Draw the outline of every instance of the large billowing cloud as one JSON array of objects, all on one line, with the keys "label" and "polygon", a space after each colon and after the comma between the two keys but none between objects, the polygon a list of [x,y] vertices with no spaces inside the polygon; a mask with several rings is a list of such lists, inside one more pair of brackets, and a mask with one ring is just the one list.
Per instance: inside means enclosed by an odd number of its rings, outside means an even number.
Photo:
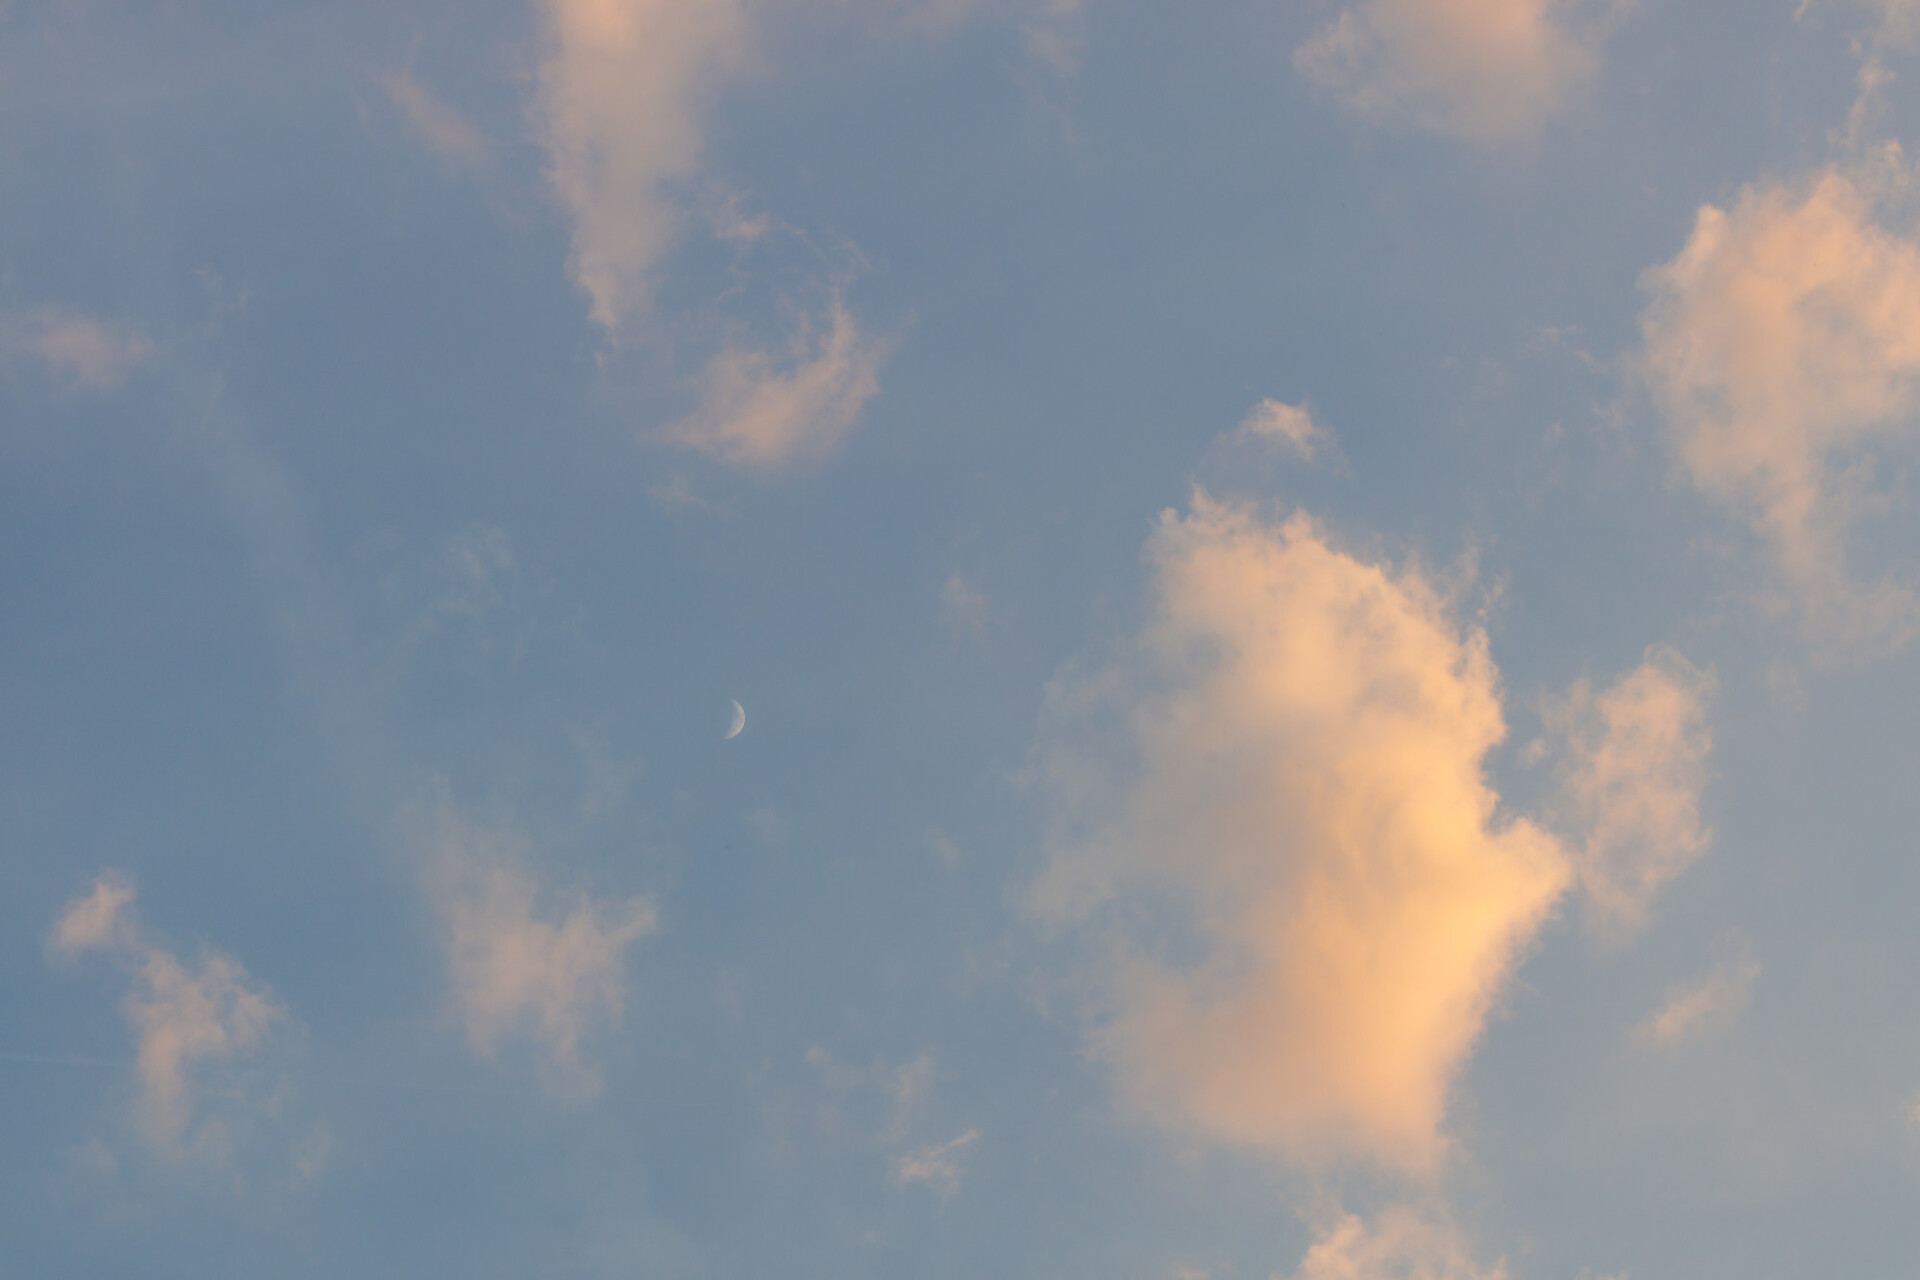
[{"label": "large billowing cloud", "polygon": [[436,814],[430,886],[445,922],[448,961],[456,1003],[471,1045],[482,1055],[491,1056],[509,1039],[526,1039],[540,1052],[544,1077],[560,1093],[579,1097],[597,1092],[601,1081],[583,1046],[593,1030],[618,1025],[625,1007],[625,951],[657,928],[658,910],[647,896],[604,902],[581,895],[570,911],[542,913],[538,882],[517,867],[520,841],[508,835],[480,828],[444,807]]},{"label": "large billowing cloud", "polygon": [[1304,514],[1270,525],[1247,509],[1196,495],[1190,515],[1165,514],[1150,547],[1156,606],[1142,633],[1104,670],[1063,680],[1051,691],[1043,769],[1058,812],[1048,868],[1032,890],[1033,906],[1055,921],[1090,923],[1097,914],[1151,926],[1120,944],[1097,1042],[1135,1103],[1177,1127],[1310,1160],[1358,1156],[1411,1172],[1430,1171],[1444,1146],[1442,1125],[1449,1088],[1522,952],[1573,875],[1557,839],[1529,820],[1501,815],[1482,760],[1505,735],[1496,671],[1483,634],[1457,625],[1445,600],[1417,570],[1369,562],[1340,549]]},{"label": "large billowing cloud", "polygon": [[1702,823],[1699,806],[1712,740],[1705,708],[1714,686],[1713,677],[1667,646],[1654,646],[1639,667],[1598,693],[1585,678],[1542,709],[1548,736],[1535,745],[1541,753],[1555,756],[1559,792],[1555,808],[1562,827],[1581,839],[1574,859],[1580,881],[1601,924],[1614,930],[1639,927],[1655,894],[1705,850],[1712,834]]},{"label": "large billowing cloud", "polygon": [[1703,206],[1682,253],[1645,277],[1653,299],[1643,318],[1648,384],[1668,421],[1686,474],[1700,490],[1741,514],[1766,541],[1791,595],[1822,644],[1858,648],[1892,648],[1912,637],[1918,616],[1911,588],[1895,580],[1857,581],[1848,568],[1847,542],[1856,520],[1884,502],[1870,484],[1875,444],[1912,442],[1920,361],[1920,244],[1910,229],[1885,225],[1878,216],[1878,181],[1859,170],[1832,165],[1801,181],[1764,183],[1745,189],[1729,209]]},{"label": "large billowing cloud", "polygon": [[1380,120],[1407,122],[1446,133],[1487,142],[1530,136],[1595,72],[1604,31],[1602,21],[1581,15],[1581,6],[1563,0],[1365,0],[1348,9],[1295,52],[1295,68],[1362,114]]},{"label": "large billowing cloud", "polygon": [[172,1156],[194,1151],[217,1153],[225,1137],[217,1121],[196,1123],[207,1085],[200,1068],[255,1054],[288,1019],[286,1009],[233,958],[204,948],[195,966],[184,963],[174,953],[146,937],[133,918],[134,889],[127,879],[109,871],[98,878],[89,893],[70,902],[56,921],[47,945],[56,958],[104,951],[127,969],[131,984],[122,1009],[137,1039],[136,1068],[141,1086],[135,1115],[145,1136],[160,1153]]}]

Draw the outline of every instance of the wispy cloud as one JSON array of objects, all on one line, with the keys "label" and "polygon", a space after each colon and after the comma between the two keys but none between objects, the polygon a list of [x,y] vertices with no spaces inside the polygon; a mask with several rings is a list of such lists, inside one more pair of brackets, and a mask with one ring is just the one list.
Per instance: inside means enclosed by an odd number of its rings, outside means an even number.
[{"label": "wispy cloud", "polygon": [[134,917],[134,890],[130,881],[111,870],[100,876],[87,894],[70,902],[55,922],[47,943],[50,954],[61,959],[99,951],[114,959],[129,974],[130,988],[121,1007],[137,1041],[136,1070],[141,1087],[135,1114],[143,1134],[158,1153],[175,1158],[193,1154],[219,1159],[227,1143],[226,1125],[202,1115],[204,1095],[212,1086],[202,1068],[256,1054],[290,1022],[285,1007],[234,958],[204,948],[195,965],[184,963],[169,949],[147,938]]},{"label": "wispy cloud", "polygon": [[127,326],[95,318],[62,308],[44,308],[0,321],[0,349],[10,356],[31,358],[55,377],[75,387],[98,390],[114,387],[155,355],[155,346],[149,338]]},{"label": "wispy cloud", "polygon": [[1239,425],[1238,434],[1243,437],[1270,442],[1298,454],[1303,459],[1311,460],[1332,442],[1331,434],[1315,420],[1306,404],[1289,405],[1268,397],[1256,404]]},{"label": "wispy cloud", "polygon": [[732,346],[711,360],[703,377],[700,409],[667,430],[665,439],[744,467],[766,467],[823,457],[854,428],[864,404],[879,391],[878,372],[890,345],[863,332],[836,290],[821,318],[803,320],[784,352]]},{"label": "wispy cloud", "polygon": [[550,159],[550,180],[573,222],[570,273],[590,300],[593,319],[612,330],[650,300],[649,272],[677,235],[684,208],[672,185],[696,173],[703,147],[701,114],[717,87],[748,60],[750,32],[744,5],[737,0],[539,0],[548,24],[550,53],[542,69],[537,111]]},{"label": "wispy cloud", "polygon": [[1401,122],[1475,140],[1496,142],[1531,136],[1594,75],[1615,6],[1573,3],[1568,0],[1363,0],[1344,11],[1294,53],[1295,69],[1365,117],[1387,122]]},{"label": "wispy cloud", "polygon": [[478,827],[443,805],[435,816],[429,885],[446,927],[447,958],[458,1010],[474,1050],[490,1058],[508,1039],[525,1039],[539,1050],[544,1076],[557,1093],[578,1097],[598,1093],[601,1077],[584,1052],[585,1041],[599,1028],[618,1025],[624,1010],[626,949],[656,930],[659,912],[645,895],[607,902],[580,895],[570,910],[543,911],[539,883],[516,865],[521,842],[511,835]]},{"label": "wispy cloud", "polygon": [[1334,1214],[1316,1233],[1316,1238],[1292,1280],[1506,1280],[1504,1261],[1485,1269],[1475,1262],[1465,1236],[1443,1212],[1396,1204],[1377,1213],[1371,1222],[1352,1214]]},{"label": "wispy cloud", "polygon": [[1847,543],[1857,520],[1885,504],[1871,483],[1875,443],[1912,441],[1915,388],[1920,384],[1920,243],[1910,229],[1885,223],[1879,214],[1887,178],[1876,164],[1829,165],[1804,179],[1763,183],[1744,189],[1729,209],[1703,205],[1681,254],[1644,277],[1652,301],[1643,318],[1646,377],[1670,427],[1685,473],[1701,491],[1740,514],[1769,545],[1776,566],[1809,628],[1826,648],[1874,651],[1903,646],[1920,626],[1920,606],[1904,580],[1856,581],[1848,565]]},{"label": "wispy cloud", "polygon": [[491,147],[485,136],[455,108],[436,97],[408,73],[403,72],[380,77],[381,86],[412,127],[431,149],[455,168],[474,174],[485,174],[492,169]]},{"label": "wispy cloud", "polygon": [[1481,762],[1506,731],[1485,636],[1452,621],[1446,599],[1416,570],[1368,562],[1341,550],[1304,514],[1270,525],[1249,510],[1196,495],[1190,515],[1165,514],[1150,547],[1156,606],[1147,626],[1106,669],[1063,678],[1051,691],[1041,760],[1056,812],[1049,867],[1029,896],[1044,918],[1079,923],[1116,900],[1165,927],[1121,947],[1096,1044],[1118,1069],[1126,1092],[1153,1116],[1215,1137],[1314,1159],[1359,1156],[1418,1173],[1436,1165],[1448,1089],[1522,951],[1572,876],[1559,842],[1530,821],[1501,819]]},{"label": "wispy cloud", "polygon": [[1669,646],[1653,646],[1638,667],[1598,693],[1583,677],[1564,696],[1548,700],[1541,711],[1548,736],[1530,747],[1532,754],[1554,758],[1559,793],[1552,808],[1561,825],[1579,838],[1576,867],[1599,923],[1608,929],[1631,930],[1642,925],[1655,893],[1704,852],[1712,838],[1699,813],[1712,739],[1705,708],[1716,684],[1712,673],[1696,667]]},{"label": "wispy cloud", "polygon": [[1738,955],[1722,961],[1705,977],[1671,990],[1661,1007],[1635,1029],[1634,1036],[1639,1043],[1668,1048],[1686,1039],[1727,1025],[1745,1009],[1761,970],[1760,962],[1743,949]]},{"label": "wispy cloud", "polygon": [[943,1199],[949,1199],[958,1192],[962,1175],[960,1154],[980,1138],[980,1130],[968,1129],[943,1144],[924,1146],[896,1158],[893,1167],[893,1180],[900,1186],[927,1184]]}]

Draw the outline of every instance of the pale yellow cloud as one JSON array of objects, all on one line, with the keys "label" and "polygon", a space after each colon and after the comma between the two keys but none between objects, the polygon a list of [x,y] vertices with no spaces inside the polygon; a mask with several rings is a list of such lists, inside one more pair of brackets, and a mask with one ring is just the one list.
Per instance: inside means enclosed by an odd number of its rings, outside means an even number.
[{"label": "pale yellow cloud", "polygon": [[1920,378],[1920,244],[1909,226],[1887,224],[1880,216],[1882,177],[1870,167],[1831,165],[1800,181],[1764,183],[1745,189],[1729,209],[1703,206],[1682,253],[1644,278],[1653,299],[1643,318],[1646,375],[1689,478],[1701,491],[1739,512],[1768,543],[1781,576],[1818,639],[1827,647],[1887,649],[1907,642],[1920,622],[1913,591],[1903,580],[1855,581],[1848,568],[1847,537],[1859,519],[1885,503],[1870,481],[1876,443],[1913,443],[1916,380]]},{"label": "pale yellow cloud", "polygon": [[1347,9],[1294,53],[1296,70],[1363,115],[1377,120],[1406,122],[1445,133],[1486,142],[1531,136],[1594,75],[1608,23],[1606,10],[1563,0],[1363,0]]},{"label": "pale yellow cloud", "polygon": [[704,371],[700,410],[668,429],[664,438],[742,467],[765,467],[816,459],[830,452],[855,426],[862,408],[879,390],[878,372],[888,353],[890,344],[863,332],[836,292],[822,317],[802,323],[785,351],[775,353],[753,348],[732,347],[715,357]]},{"label": "pale yellow cloud", "polygon": [[1465,1236],[1443,1212],[1396,1204],[1381,1211],[1369,1222],[1353,1214],[1337,1214],[1322,1227],[1292,1280],[1505,1280],[1507,1273],[1503,1262],[1486,1269],[1475,1262]]},{"label": "pale yellow cloud", "polygon": [[634,942],[658,929],[658,910],[648,896],[601,902],[581,894],[570,910],[542,912],[538,882],[514,865],[518,840],[474,826],[443,807],[436,819],[436,848],[429,884],[446,924],[447,955],[455,1001],[473,1049],[491,1057],[506,1040],[520,1037],[539,1049],[545,1078],[558,1093],[578,1097],[597,1093],[601,1078],[583,1050],[586,1040],[596,1029],[618,1025],[625,1007],[625,952]]},{"label": "pale yellow cloud", "polygon": [[285,1008],[232,957],[204,949],[195,967],[184,963],[170,950],[146,938],[133,919],[134,891],[126,878],[110,871],[99,877],[88,894],[69,903],[54,925],[48,945],[56,956],[73,956],[92,951],[106,952],[127,969],[132,983],[122,1008],[137,1041],[136,1071],[142,1086],[135,1113],[142,1132],[159,1153],[171,1156],[217,1148],[222,1137],[213,1123],[194,1131],[201,1091],[196,1087],[196,1067],[254,1054],[289,1019]]},{"label": "pale yellow cloud", "polygon": [[156,348],[150,339],[130,328],[60,308],[44,308],[0,324],[0,344],[8,354],[30,356],[54,375],[73,386],[96,390],[110,388],[122,382],[130,372],[153,357]]},{"label": "pale yellow cloud", "polygon": [[1256,404],[1239,425],[1238,432],[1242,436],[1267,441],[1289,449],[1309,461],[1331,443],[1331,434],[1314,419],[1306,404],[1290,405],[1267,397]]},{"label": "pale yellow cloud", "polygon": [[1585,678],[1542,707],[1547,736],[1534,748],[1555,758],[1558,793],[1554,807],[1556,819],[1578,840],[1575,867],[1599,923],[1611,930],[1639,928],[1655,893],[1704,852],[1712,838],[1699,813],[1712,739],[1705,712],[1715,684],[1713,673],[1697,668],[1669,646],[1653,646],[1638,667],[1598,693]]},{"label": "pale yellow cloud", "polygon": [[1756,959],[1744,953],[1721,962],[1706,977],[1671,990],[1661,1007],[1635,1029],[1634,1038],[1644,1044],[1667,1048],[1685,1039],[1725,1026],[1747,1008],[1752,988],[1762,969]]},{"label": "pale yellow cloud", "polygon": [[1049,865],[1029,896],[1044,918],[1086,925],[1109,903],[1165,927],[1124,944],[1102,996],[1108,1008],[1095,1042],[1138,1107],[1177,1127],[1310,1160],[1363,1157],[1413,1173],[1431,1171],[1444,1147],[1442,1127],[1449,1088],[1521,954],[1573,874],[1558,841],[1529,820],[1501,816],[1482,761],[1507,732],[1485,635],[1456,624],[1447,603],[1417,570],[1369,562],[1343,551],[1304,514],[1270,525],[1249,509],[1196,495],[1190,515],[1165,514],[1150,547],[1156,606],[1142,633],[1105,669],[1059,681],[1051,692],[1041,763],[1056,810]]}]

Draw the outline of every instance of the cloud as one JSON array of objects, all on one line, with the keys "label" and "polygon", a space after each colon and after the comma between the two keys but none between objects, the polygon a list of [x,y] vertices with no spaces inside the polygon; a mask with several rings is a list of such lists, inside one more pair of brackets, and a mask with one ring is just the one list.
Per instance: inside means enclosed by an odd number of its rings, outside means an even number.
[{"label": "cloud", "polygon": [[597,1027],[618,1025],[624,1009],[625,953],[629,945],[657,930],[658,912],[650,898],[638,896],[607,903],[582,894],[570,912],[543,914],[538,909],[541,894],[534,879],[506,864],[515,841],[470,825],[443,808],[438,819],[436,858],[429,884],[444,920],[453,992],[469,1040],[476,1051],[490,1058],[508,1038],[525,1038],[541,1050],[546,1078],[558,1093],[585,1097],[599,1091],[599,1075],[583,1054],[583,1043]]},{"label": "cloud", "polygon": [[1691,1036],[1727,1025],[1745,1009],[1750,999],[1752,986],[1761,973],[1761,965],[1748,953],[1721,962],[1707,977],[1670,991],[1662,1007],[1636,1028],[1633,1036],[1641,1043],[1668,1048]]},{"label": "cloud", "polygon": [[1292,1280],[1506,1280],[1504,1262],[1485,1270],[1474,1262],[1464,1236],[1446,1216],[1406,1206],[1392,1206],[1379,1213],[1371,1224],[1352,1214],[1337,1214],[1322,1228]]},{"label": "cloud", "polygon": [[984,633],[992,615],[991,607],[983,591],[963,573],[955,570],[943,580],[940,595],[943,616],[950,626],[977,636]]},{"label": "cloud", "polygon": [[126,878],[112,871],[101,874],[88,894],[70,902],[56,921],[48,941],[49,953],[64,959],[90,952],[105,952],[126,968],[132,982],[122,1010],[137,1039],[136,1068],[141,1090],[135,1114],[145,1138],[162,1154],[218,1153],[225,1140],[225,1128],[215,1120],[195,1125],[202,1093],[199,1067],[255,1054],[288,1019],[287,1010],[232,957],[203,949],[196,966],[189,966],[164,947],[146,939],[133,918],[134,889]]},{"label": "cloud", "polygon": [[1106,669],[1063,677],[1050,691],[1039,764],[1055,811],[1048,866],[1029,894],[1045,920],[1091,926],[1096,912],[1145,924],[1121,938],[1095,1043],[1136,1105],[1168,1124],[1310,1160],[1364,1157],[1412,1173],[1432,1170],[1445,1144],[1440,1132],[1449,1087],[1525,947],[1572,876],[1567,857],[1553,836],[1527,820],[1501,818],[1481,762],[1506,731],[1485,634],[1457,627],[1443,598],[1417,570],[1367,562],[1341,550],[1303,513],[1275,525],[1197,492],[1190,515],[1165,514],[1149,549],[1157,596],[1151,620]]},{"label": "cloud", "polygon": [[1238,426],[1240,436],[1273,442],[1297,453],[1304,459],[1310,460],[1332,441],[1330,433],[1313,419],[1306,405],[1288,405],[1267,397],[1256,404]]},{"label": "cloud", "polygon": [[1380,121],[1400,121],[1468,139],[1497,142],[1530,136],[1595,74],[1607,25],[1605,14],[1588,12],[1595,7],[1558,0],[1365,0],[1347,9],[1294,52],[1295,69],[1360,114]]},{"label": "cloud", "polygon": [[649,271],[676,236],[681,210],[672,187],[697,171],[703,143],[699,114],[718,85],[745,65],[750,31],[741,0],[542,0],[551,51],[541,71],[537,113],[549,154],[551,182],[574,224],[569,269],[577,285],[588,295],[594,320],[611,330],[649,301]]},{"label": "cloud", "polygon": [[1706,704],[1715,688],[1714,674],[1696,667],[1668,646],[1653,646],[1637,668],[1597,694],[1584,678],[1542,708],[1547,735],[1529,750],[1555,756],[1558,793],[1552,809],[1562,826],[1585,836],[1573,861],[1599,921],[1610,928],[1631,929],[1643,925],[1653,895],[1707,849],[1712,833],[1701,822],[1699,803],[1713,738],[1706,721]]},{"label": "cloud", "polygon": [[36,359],[51,373],[76,387],[99,390],[117,386],[132,370],[154,356],[154,343],[135,330],[58,308],[44,308],[12,320],[0,328],[0,346],[10,353]]},{"label": "cloud", "polygon": [[88,896],[71,901],[56,922],[48,944],[51,951],[63,955],[74,955],[91,950],[122,950],[134,947],[132,908],[135,892],[131,882],[118,873],[110,871],[99,876]]},{"label": "cloud", "polygon": [[839,1065],[825,1048],[816,1043],[808,1049],[804,1061],[820,1073],[822,1083],[842,1101],[859,1092],[880,1104],[881,1115],[876,1121],[875,1139],[886,1146],[900,1144],[921,1117],[931,1097],[937,1074],[934,1058],[928,1052],[897,1066],[878,1060],[863,1068]]},{"label": "cloud", "polygon": [[704,373],[700,410],[668,429],[666,439],[737,465],[762,468],[825,456],[852,429],[864,404],[879,391],[878,372],[890,345],[863,333],[836,291],[822,320],[803,322],[782,354],[734,346],[715,356]]},{"label": "cloud", "polygon": [[486,137],[456,109],[436,98],[407,73],[381,76],[380,85],[430,148],[457,169],[483,175],[492,168],[491,150]]},{"label": "cloud", "polygon": [[958,1192],[961,1176],[959,1154],[982,1136],[978,1129],[968,1129],[946,1143],[921,1147],[896,1158],[893,1168],[893,1177],[896,1184],[904,1187],[917,1184],[927,1184],[943,1199],[948,1199]]},{"label": "cloud", "polygon": [[1872,443],[1913,441],[1915,380],[1920,378],[1920,245],[1910,232],[1883,225],[1876,214],[1883,182],[1863,166],[1832,165],[1801,181],[1764,183],[1744,189],[1730,209],[1703,205],[1682,253],[1642,280],[1653,299],[1643,316],[1645,377],[1668,423],[1685,473],[1700,491],[1740,514],[1769,545],[1774,562],[1813,630],[1830,646],[1887,650],[1905,643],[1917,628],[1916,604],[1910,587],[1888,580],[1863,584],[1852,579],[1846,554],[1850,527],[1884,501],[1871,491]]}]

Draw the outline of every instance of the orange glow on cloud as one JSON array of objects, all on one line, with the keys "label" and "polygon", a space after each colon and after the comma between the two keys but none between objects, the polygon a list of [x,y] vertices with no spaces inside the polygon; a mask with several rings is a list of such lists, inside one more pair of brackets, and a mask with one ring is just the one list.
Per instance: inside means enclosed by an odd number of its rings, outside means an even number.
[{"label": "orange glow on cloud", "polygon": [[[1182,924],[1159,940],[1191,954],[1124,943],[1097,1042],[1140,1109],[1175,1126],[1312,1160],[1359,1155],[1410,1172],[1432,1171],[1444,1147],[1442,1127],[1449,1088],[1522,952],[1574,874],[1559,841],[1528,819],[1500,817],[1481,762],[1506,731],[1485,635],[1454,624],[1445,601],[1417,571],[1372,564],[1340,550],[1303,514],[1276,525],[1198,494],[1190,516],[1165,515],[1150,548],[1158,595],[1153,618],[1119,663],[1054,688],[1045,769],[1064,814],[1048,869],[1032,891],[1033,906],[1055,921],[1084,921],[1105,904],[1144,891],[1178,904]],[[1135,755],[1125,766],[1096,757],[1117,733]],[[1094,730],[1100,715],[1114,717],[1114,734]]]}]

